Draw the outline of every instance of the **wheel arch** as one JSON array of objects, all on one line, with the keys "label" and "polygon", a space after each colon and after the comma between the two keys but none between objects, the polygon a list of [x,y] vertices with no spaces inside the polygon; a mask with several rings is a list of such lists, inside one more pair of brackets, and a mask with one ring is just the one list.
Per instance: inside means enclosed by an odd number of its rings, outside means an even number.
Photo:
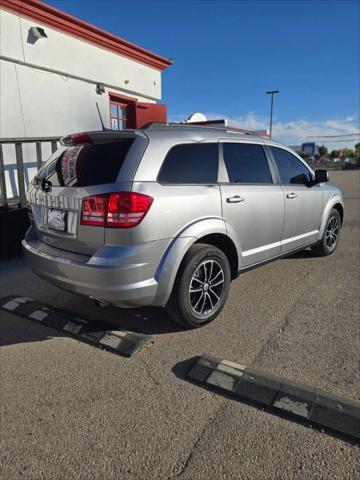
[{"label": "wheel arch", "polygon": [[205,243],[216,246],[222,250],[229,260],[232,278],[236,277],[238,273],[239,261],[239,253],[236,248],[234,241],[231,237],[231,232],[229,232],[223,219],[219,218],[207,218],[190,225],[182,231],[180,235],[171,240],[155,274],[155,279],[158,283],[157,293],[153,303],[154,306],[164,306],[167,302],[172,290],[179,267],[186,253],[194,243]]},{"label": "wheel arch", "polygon": [[195,243],[202,243],[214,246],[220,249],[224,253],[228,260],[231,272],[231,278],[233,279],[238,276],[238,267],[239,263],[238,254],[234,242],[227,235],[220,233],[212,233],[214,234],[209,234],[197,239]]},{"label": "wheel arch", "polygon": [[339,213],[341,218],[341,222],[343,225],[344,215],[344,208],[342,200],[342,198],[340,195],[336,194],[329,199],[326,204],[323,213],[319,230],[319,240],[321,239],[324,233],[326,225],[327,220],[331,210],[335,208]]},{"label": "wheel arch", "polygon": [[342,204],[340,203],[335,203],[332,208],[336,209],[339,213],[341,220],[341,225],[343,225],[344,215],[344,209]]}]

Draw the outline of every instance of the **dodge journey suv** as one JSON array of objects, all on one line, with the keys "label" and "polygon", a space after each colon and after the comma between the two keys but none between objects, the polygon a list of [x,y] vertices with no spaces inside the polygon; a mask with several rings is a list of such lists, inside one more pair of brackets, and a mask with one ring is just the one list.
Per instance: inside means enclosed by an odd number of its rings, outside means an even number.
[{"label": "dodge journey suv", "polygon": [[73,134],[63,138],[60,147],[42,167],[30,185],[27,193],[29,214],[32,224],[23,242],[24,251],[32,269],[41,277],[63,289],[89,297],[99,303],[124,307],[148,305],[166,307],[174,320],[189,327],[198,327],[210,322],[220,313],[226,301],[231,281],[246,269],[308,247],[321,256],[332,254],[337,246],[344,214],[342,194],[336,187],[325,184],[329,179],[325,170],[312,171],[295,152],[285,146],[257,136],[228,129],[187,125],[154,125],[142,130],[106,131]]}]

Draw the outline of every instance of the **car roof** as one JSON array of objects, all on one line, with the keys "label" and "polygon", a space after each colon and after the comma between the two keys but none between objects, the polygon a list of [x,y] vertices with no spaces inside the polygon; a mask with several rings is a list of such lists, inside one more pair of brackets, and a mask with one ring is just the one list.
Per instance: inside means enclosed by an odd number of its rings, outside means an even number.
[{"label": "car roof", "polygon": [[247,142],[262,143],[267,145],[276,146],[292,151],[290,147],[266,137],[261,136],[256,134],[256,132],[235,130],[228,127],[218,126],[191,125],[189,124],[150,124],[147,128],[135,129],[113,130],[108,129],[86,132],[85,133],[95,140],[99,140],[102,138],[134,138],[138,136],[145,138],[161,140],[162,137],[177,142],[189,141],[198,142],[209,141],[216,142],[220,139],[228,139],[239,140]]},{"label": "car roof", "polygon": [[255,134],[255,132],[246,131],[242,131],[223,126],[203,125],[187,123],[167,124],[162,124],[152,123],[142,129],[147,135],[153,132],[160,132],[166,135],[173,135],[179,133],[180,136],[193,135],[195,134],[212,137],[216,137],[220,138],[228,136],[232,138],[236,135],[240,138],[247,138],[252,137],[256,139],[262,138],[260,136]]},{"label": "car roof", "polygon": [[158,138],[162,136],[171,137],[178,140],[209,141],[217,141],[220,139],[229,139],[240,140],[248,142],[259,142],[275,146],[284,147],[289,149],[289,147],[273,140],[269,138],[258,135],[256,132],[235,130],[229,127],[217,126],[211,126],[184,124],[151,124],[150,126],[140,130],[150,139],[152,138]]}]

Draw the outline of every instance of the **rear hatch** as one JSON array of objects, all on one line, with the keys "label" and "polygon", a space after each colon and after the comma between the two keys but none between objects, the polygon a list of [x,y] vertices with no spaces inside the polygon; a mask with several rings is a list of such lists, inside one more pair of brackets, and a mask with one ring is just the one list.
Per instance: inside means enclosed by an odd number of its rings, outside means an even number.
[{"label": "rear hatch", "polygon": [[[105,234],[105,228],[95,221],[91,226],[82,224],[82,208],[85,198],[97,195],[104,195],[110,192],[129,191],[134,172],[139,160],[140,151],[146,148],[143,138],[139,149],[139,145],[135,146],[138,135],[131,130],[121,132],[100,132],[72,135],[62,140],[64,144],[51,156],[32,181],[27,194],[31,220],[41,241],[56,248],[87,255],[91,255],[104,244]],[[118,241],[122,244],[121,235],[126,244],[129,233],[125,230],[119,232]],[[132,160],[132,168],[128,167]]]}]

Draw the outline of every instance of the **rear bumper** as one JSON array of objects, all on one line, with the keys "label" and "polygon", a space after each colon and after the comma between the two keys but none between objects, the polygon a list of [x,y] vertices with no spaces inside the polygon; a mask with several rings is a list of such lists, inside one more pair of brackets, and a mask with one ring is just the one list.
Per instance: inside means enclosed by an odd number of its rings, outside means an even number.
[{"label": "rear bumper", "polygon": [[39,241],[32,226],[22,243],[25,256],[31,268],[38,276],[63,289],[119,306],[139,306],[157,304],[156,299],[158,284],[154,277],[162,256],[167,244],[167,240],[122,246],[109,245],[103,247],[92,256],[87,256],[64,251],[47,245]]}]

